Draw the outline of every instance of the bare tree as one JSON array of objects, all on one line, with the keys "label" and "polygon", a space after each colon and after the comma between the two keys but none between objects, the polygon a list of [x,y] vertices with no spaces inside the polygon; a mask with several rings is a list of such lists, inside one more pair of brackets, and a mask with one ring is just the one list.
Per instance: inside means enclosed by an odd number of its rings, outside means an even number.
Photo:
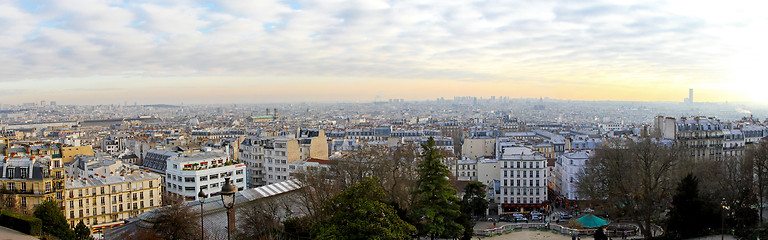
[{"label": "bare tree", "polygon": [[201,239],[200,234],[199,215],[195,215],[192,208],[182,203],[176,203],[158,209],[156,215],[155,222],[152,229],[160,239],[175,239],[180,240],[187,239],[191,240],[196,239]]},{"label": "bare tree", "polygon": [[291,206],[291,200],[284,197],[280,197],[264,201],[260,201],[245,207],[241,208],[238,220],[241,226],[236,236],[237,239],[287,239],[287,236],[283,229],[282,222],[292,214]]},{"label": "bare tree", "polygon": [[744,157],[748,160],[744,163],[753,171],[749,175],[754,177],[753,182],[758,200],[759,212],[759,222],[761,226],[763,223],[763,217],[764,204],[766,200],[766,194],[768,190],[768,143],[764,142],[760,142],[760,143],[747,149]]},{"label": "bare tree", "polygon": [[583,174],[578,176],[577,189],[581,195],[593,199],[602,199],[611,204],[613,209],[626,216],[639,221],[642,233],[647,237],[652,237],[651,223],[659,218],[670,202],[670,193],[674,188],[674,184],[681,177],[680,173],[690,170],[690,154],[685,147],[674,144],[664,144],[647,139],[639,142],[628,141],[609,144],[597,151],[594,158],[590,161]]}]

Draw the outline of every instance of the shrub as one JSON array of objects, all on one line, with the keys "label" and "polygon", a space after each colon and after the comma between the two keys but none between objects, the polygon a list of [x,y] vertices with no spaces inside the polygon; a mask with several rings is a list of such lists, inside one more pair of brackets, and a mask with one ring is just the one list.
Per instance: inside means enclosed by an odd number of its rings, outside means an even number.
[{"label": "shrub", "polygon": [[40,236],[42,229],[42,221],[34,216],[25,215],[9,211],[3,211],[0,215],[0,225],[31,235],[36,236]]}]

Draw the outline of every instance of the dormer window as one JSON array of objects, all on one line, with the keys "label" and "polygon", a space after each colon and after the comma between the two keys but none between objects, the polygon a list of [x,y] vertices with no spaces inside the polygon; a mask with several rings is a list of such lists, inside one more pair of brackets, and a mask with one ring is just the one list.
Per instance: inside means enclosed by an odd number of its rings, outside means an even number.
[{"label": "dormer window", "polygon": [[21,168],[20,170],[21,174],[20,173],[21,177],[22,178],[27,178],[27,169],[25,168]]},{"label": "dormer window", "polygon": [[14,176],[13,177],[14,173],[14,168],[7,168],[6,173],[6,178],[13,178]]}]

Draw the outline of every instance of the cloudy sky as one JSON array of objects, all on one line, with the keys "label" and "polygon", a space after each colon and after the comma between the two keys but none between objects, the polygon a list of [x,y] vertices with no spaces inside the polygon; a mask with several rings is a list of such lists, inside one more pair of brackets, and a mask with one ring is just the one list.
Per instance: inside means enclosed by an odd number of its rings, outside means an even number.
[{"label": "cloudy sky", "polygon": [[443,0],[369,1],[342,0],[304,1],[234,1],[154,0],[148,1],[92,0],[18,1],[0,0],[0,104],[53,100],[61,104],[144,103],[237,103],[327,101],[372,101],[376,99],[400,98],[419,100],[458,96],[479,96],[542,97],[585,100],[683,101],[689,87],[695,89],[697,101],[768,101],[768,14],[766,1],[589,1],[447,1]]}]

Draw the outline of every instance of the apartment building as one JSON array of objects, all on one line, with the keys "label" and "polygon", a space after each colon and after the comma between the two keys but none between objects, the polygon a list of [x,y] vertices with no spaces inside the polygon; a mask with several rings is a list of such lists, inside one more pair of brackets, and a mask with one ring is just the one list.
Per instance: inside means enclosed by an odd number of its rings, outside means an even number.
[{"label": "apartment building", "polygon": [[500,167],[501,188],[499,196],[500,202],[499,209],[499,213],[536,210],[544,207],[544,203],[547,199],[547,162],[545,157],[538,153],[533,152],[530,148],[522,147],[508,147],[503,150],[504,153],[499,161]]},{"label": "apartment building", "polygon": [[319,130],[314,134],[304,135],[299,138],[281,137],[269,137],[253,136],[247,137],[240,143],[240,159],[244,162],[247,167],[247,184],[248,188],[252,188],[277,183],[290,179],[290,173],[294,171],[288,165],[300,162],[305,162],[310,159],[328,160],[329,155],[328,148],[328,142],[323,130]]},{"label": "apartment building", "polygon": [[64,200],[63,192],[64,190],[64,169],[60,158],[53,159],[49,156],[16,156],[12,157],[4,157],[0,165],[2,169],[0,180],[0,187],[8,206],[26,214],[31,214],[36,206],[47,199],[54,199],[60,203]]},{"label": "apartment building", "polygon": [[594,153],[587,150],[571,152],[566,153],[558,158],[555,167],[555,175],[554,177],[557,184],[553,185],[553,190],[559,193],[570,200],[578,200],[579,198],[575,184],[578,182],[577,176],[583,172],[590,157]]},{"label": "apartment building", "polygon": [[203,152],[186,153],[175,156],[168,159],[165,171],[165,185],[167,193],[173,197],[180,197],[187,201],[192,201],[197,200],[197,194],[201,190],[208,194],[216,193],[220,191],[223,186],[225,177],[230,177],[233,183],[239,190],[243,190],[246,186],[246,165],[230,159],[227,153],[216,151],[207,151]]},{"label": "apartment building", "polygon": [[161,183],[160,175],[146,170],[141,169],[137,166],[113,159],[96,158],[91,156],[78,156],[73,162],[67,165],[67,172],[69,176],[66,182],[66,197],[64,205],[64,213],[69,224],[73,227],[81,221],[95,232],[101,232],[103,228],[107,228],[123,224],[125,219],[135,217],[142,213],[161,206],[162,202]]},{"label": "apartment building", "polygon": [[655,123],[656,132],[659,132],[662,138],[667,139],[674,140],[689,147],[691,152],[691,156],[697,159],[707,159],[722,160],[724,136],[722,124],[715,118],[699,117],[683,118],[677,119],[670,117],[657,116]]},{"label": "apartment building", "polygon": [[724,129],[723,132],[724,141],[723,142],[723,156],[733,157],[743,155],[746,142],[744,135],[741,130],[737,129]]}]

